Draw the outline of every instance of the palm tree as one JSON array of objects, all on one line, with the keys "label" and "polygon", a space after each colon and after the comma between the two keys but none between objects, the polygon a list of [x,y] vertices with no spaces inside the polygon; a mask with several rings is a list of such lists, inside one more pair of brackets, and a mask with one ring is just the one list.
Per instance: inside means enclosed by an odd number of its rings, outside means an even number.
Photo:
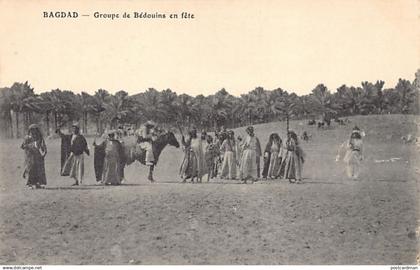
[{"label": "palm tree", "polygon": [[225,123],[230,112],[231,105],[232,103],[231,99],[231,95],[223,88],[220,90],[215,94],[208,97],[208,104],[210,107],[210,119],[212,120],[215,131],[216,127],[220,124],[225,124]]},{"label": "palm tree", "polygon": [[95,98],[87,93],[86,92],[82,92],[82,93],[77,95],[77,102],[76,106],[79,108],[82,115],[82,129],[83,133],[87,134],[88,130],[87,131],[88,123],[88,114],[92,113],[93,115],[96,111],[95,105]]},{"label": "palm tree", "polygon": [[105,107],[105,116],[110,124],[111,128],[115,128],[118,123],[124,122],[129,115],[135,107],[135,103],[133,99],[129,97],[127,92],[123,91],[118,91],[115,95],[111,95],[107,97]]},{"label": "palm tree", "polygon": [[410,105],[416,101],[415,99],[416,93],[415,94],[415,89],[411,83],[410,81],[403,79],[399,79],[399,80],[396,86],[395,85],[395,90],[398,94],[399,98],[399,105],[398,103],[401,112],[404,113],[409,113],[410,111]]},{"label": "palm tree", "polygon": [[331,100],[332,100],[332,96],[330,92],[326,86],[322,84],[318,84],[312,91],[311,95],[310,96],[314,102],[315,107],[314,108],[315,111],[322,114],[323,119],[324,119],[331,113],[335,113],[335,110],[332,109],[332,105]]},{"label": "palm tree", "polygon": [[[74,95],[71,91],[63,91],[59,89],[55,89],[48,92],[42,93],[41,96],[42,99],[49,104],[50,109],[46,113],[53,113],[54,124],[55,130],[62,127],[64,123],[64,116],[67,114],[72,114],[75,112],[72,112],[74,107],[73,101]],[[49,116],[45,116],[48,120],[49,123]]]},{"label": "palm tree", "polygon": [[161,91],[159,97],[158,108],[161,113],[161,121],[167,124],[173,123],[178,120],[177,119],[177,94],[169,89],[168,89]]},{"label": "palm tree", "polygon": [[273,109],[284,116],[286,119],[286,125],[287,133],[289,130],[289,124],[290,118],[297,114],[298,110],[298,106],[297,106],[299,98],[297,95],[293,93],[289,95],[286,91],[284,94],[277,98],[276,102]]},{"label": "palm tree", "polygon": [[[192,123],[193,111],[193,98],[187,94],[183,94],[178,96],[176,101],[177,121],[177,125],[179,125],[183,127],[187,127],[187,129],[189,129]],[[181,124],[181,123],[185,123],[186,124]]]},{"label": "palm tree", "polygon": [[1,88],[0,91],[0,112],[2,119],[5,119],[6,121],[7,136],[10,138],[13,138],[13,124],[12,113],[12,109],[10,101],[11,89],[6,87],[7,88]]},{"label": "palm tree", "polygon": [[[14,83],[10,89],[11,93],[9,97],[7,102],[9,102],[11,110],[15,114],[16,132],[16,138],[19,138],[20,133],[19,132],[19,117],[20,113],[24,112],[24,109],[26,105],[30,100],[29,98],[34,96],[33,88],[31,87],[27,81],[24,83]],[[26,113],[30,110],[25,110],[25,113]],[[25,121],[25,123],[27,126],[27,121]],[[27,119],[26,115],[25,116],[25,120]]]},{"label": "palm tree", "polygon": [[98,89],[93,96],[93,98],[92,103],[90,108],[91,110],[91,114],[95,115],[96,121],[96,126],[97,132],[98,134],[102,134],[103,130],[102,123],[102,112],[104,112],[106,108],[106,101],[109,95],[109,94],[106,90],[102,89]]}]

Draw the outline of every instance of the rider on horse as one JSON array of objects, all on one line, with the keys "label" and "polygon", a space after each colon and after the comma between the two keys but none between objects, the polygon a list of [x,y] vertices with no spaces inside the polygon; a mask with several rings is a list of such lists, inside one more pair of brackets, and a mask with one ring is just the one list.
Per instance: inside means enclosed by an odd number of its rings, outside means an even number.
[{"label": "rider on horse", "polygon": [[138,142],[141,148],[146,151],[145,160],[146,165],[149,166],[153,166],[155,161],[152,144],[155,139],[156,141],[156,136],[154,132],[154,128],[156,127],[156,123],[150,120],[149,120],[136,131],[136,134],[138,138]]}]

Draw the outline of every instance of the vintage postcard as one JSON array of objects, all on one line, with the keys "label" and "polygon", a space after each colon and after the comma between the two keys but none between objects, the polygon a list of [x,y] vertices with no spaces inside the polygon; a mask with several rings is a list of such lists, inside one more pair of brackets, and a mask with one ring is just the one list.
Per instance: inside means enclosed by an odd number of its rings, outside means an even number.
[{"label": "vintage postcard", "polygon": [[16,266],[82,265],[392,265],[399,269],[415,269],[420,262],[419,195],[420,187],[419,142],[420,40],[420,2],[416,0],[297,0],[196,0],[121,0],[66,1],[52,0],[0,0],[0,265],[5,269],[24,269]]}]

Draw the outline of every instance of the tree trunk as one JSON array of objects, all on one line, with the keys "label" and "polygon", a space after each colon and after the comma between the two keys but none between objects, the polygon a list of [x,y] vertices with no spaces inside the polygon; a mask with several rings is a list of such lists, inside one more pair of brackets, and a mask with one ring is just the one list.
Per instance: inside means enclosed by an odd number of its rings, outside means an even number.
[{"label": "tree trunk", "polygon": [[7,118],[8,118],[7,121],[8,127],[10,130],[10,134],[9,132],[10,138],[13,138],[13,123],[12,114],[12,110],[9,110]]},{"label": "tree trunk", "polygon": [[100,118],[99,114],[96,118],[96,132],[99,134],[101,134],[99,124]]},{"label": "tree trunk", "polygon": [[57,121],[58,123],[58,118],[57,113],[58,112],[54,111],[54,118],[55,130],[59,129],[58,128],[58,124]]},{"label": "tree trunk", "polygon": [[287,113],[286,118],[286,124],[287,134],[289,131],[289,116]]},{"label": "tree trunk", "polygon": [[19,130],[19,113],[17,112],[15,112],[15,116],[16,130],[16,138],[19,138],[19,133],[20,135]]},{"label": "tree trunk", "polygon": [[46,114],[46,119],[45,117],[46,122],[47,132],[47,136],[50,136],[50,126],[49,115],[49,111],[47,111]]},{"label": "tree trunk", "polygon": [[83,133],[86,134],[87,134],[87,113],[85,110],[83,113]]}]

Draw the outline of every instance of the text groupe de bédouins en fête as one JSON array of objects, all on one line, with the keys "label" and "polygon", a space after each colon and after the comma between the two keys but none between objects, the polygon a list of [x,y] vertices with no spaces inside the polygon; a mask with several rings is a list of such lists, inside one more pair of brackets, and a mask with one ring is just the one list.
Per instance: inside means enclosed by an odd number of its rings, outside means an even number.
[{"label": "text groupe de b\u00e9douins en f\u00eate", "polygon": [[[174,13],[167,14],[163,13],[156,12],[152,13],[148,12],[134,12],[130,13],[126,12],[120,13],[108,13],[94,12],[92,17],[99,19],[111,19],[111,20],[124,18],[155,19],[167,19],[165,18],[176,19],[180,18],[183,19],[193,19],[195,18],[194,14],[188,12]],[[79,18],[79,13],[74,11],[55,11],[57,12],[49,11],[43,11],[43,18]]]}]

